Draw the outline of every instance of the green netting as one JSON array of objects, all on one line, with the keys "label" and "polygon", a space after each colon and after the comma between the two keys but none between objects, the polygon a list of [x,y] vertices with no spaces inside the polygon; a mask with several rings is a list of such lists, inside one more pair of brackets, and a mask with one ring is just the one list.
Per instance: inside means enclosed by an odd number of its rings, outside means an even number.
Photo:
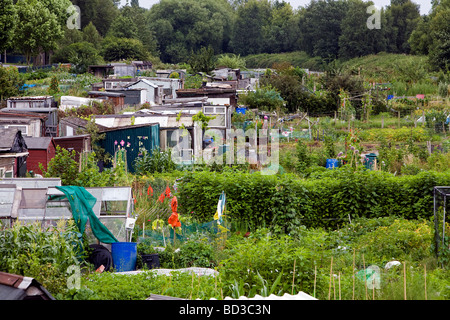
[{"label": "green netting", "polygon": [[72,213],[75,223],[76,223],[81,234],[83,234],[88,220],[93,233],[100,242],[107,243],[119,242],[112,234],[100,221],[95,214],[92,209],[96,203],[96,198],[91,195],[85,188],[77,186],[56,186],[57,189],[64,193],[64,196],[56,196],[50,197],[54,199],[67,197],[70,204]]}]

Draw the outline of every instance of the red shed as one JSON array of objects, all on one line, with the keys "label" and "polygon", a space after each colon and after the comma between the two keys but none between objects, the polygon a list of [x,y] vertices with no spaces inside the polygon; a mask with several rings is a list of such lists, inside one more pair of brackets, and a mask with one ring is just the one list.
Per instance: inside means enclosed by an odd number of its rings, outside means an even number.
[{"label": "red shed", "polygon": [[43,174],[39,168],[39,163],[42,163],[45,170],[47,170],[47,166],[50,160],[55,156],[56,150],[56,146],[54,141],[52,137],[24,137],[26,144],[28,148],[29,155],[27,161],[27,172],[32,171],[38,174]]}]

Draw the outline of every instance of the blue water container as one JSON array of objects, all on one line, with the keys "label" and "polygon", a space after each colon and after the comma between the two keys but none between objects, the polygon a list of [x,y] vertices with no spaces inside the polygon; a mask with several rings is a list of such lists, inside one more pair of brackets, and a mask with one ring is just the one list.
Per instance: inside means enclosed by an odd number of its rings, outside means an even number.
[{"label": "blue water container", "polygon": [[327,159],[326,162],[326,168],[329,169],[333,169],[339,167],[339,161],[336,159]]},{"label": "blue water container", "polygon": [[137,251],[137,242],[116,242],[111,244],[111,254],[112,254],[114,270],[117,272],[134,271],[136,267]]}]

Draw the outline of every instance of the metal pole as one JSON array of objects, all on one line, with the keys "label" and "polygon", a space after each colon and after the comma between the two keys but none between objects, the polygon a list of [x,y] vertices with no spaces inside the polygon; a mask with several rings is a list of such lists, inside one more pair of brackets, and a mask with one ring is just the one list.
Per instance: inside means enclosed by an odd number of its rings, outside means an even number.
[{"label": "metal pole", "polygon": [[435,242],[436,246],[435,250],[436,256],[437,258],[439,254],[439,245],[438,222],[436,208],[436,186],[433,190],[433,202],[434,214],[435,232]]},{"label": "metal pole", "polygon": [[445,223],[446,207],[446,193],[444,196],[443,216],[443,227],[442,231],[443,229],[442,238],[442,245],[444,248],[445,234]]}]

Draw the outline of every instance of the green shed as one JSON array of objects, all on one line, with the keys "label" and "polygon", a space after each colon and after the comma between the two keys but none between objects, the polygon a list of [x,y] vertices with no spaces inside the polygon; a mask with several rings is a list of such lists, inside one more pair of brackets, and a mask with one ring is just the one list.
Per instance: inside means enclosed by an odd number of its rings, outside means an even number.
[{"label": "green shed", "polygon": [[129,172],[134,172],[134,161],[140,154],[143,148],[149,151],[160,147],[160,134],[159,136],[160,126],[158,122],[153,124],[133,125],[131,126],[119,127],[104,129],[99,133],[105,133],[106,137],[102,141],[101,145],[109,155],[114,156],[115,152],[119,150],[125,150],[126,152],[127,167]]}]

